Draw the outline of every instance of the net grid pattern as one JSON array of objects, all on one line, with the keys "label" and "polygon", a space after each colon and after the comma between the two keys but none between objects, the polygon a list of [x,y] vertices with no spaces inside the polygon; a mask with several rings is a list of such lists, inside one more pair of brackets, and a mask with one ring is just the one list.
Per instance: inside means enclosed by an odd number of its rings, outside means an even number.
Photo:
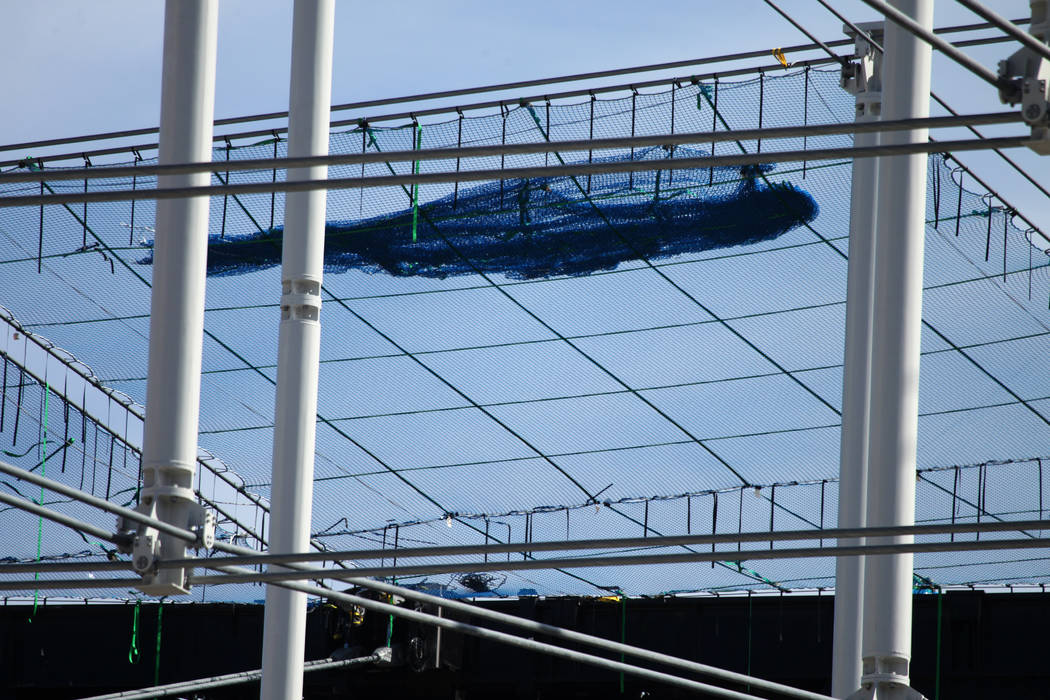
[{"label": "net grid pattern", "polygon": [[[779,165],[775,169],[647,172],[546,183],[501,182],[329,191],[329,241],[348,231],[406,239],[414,209],[419,249],[455,248],[470,225],[493,237],[521,238],[524,217],[581,231],[558,241],[557,254],[594,260],[588,240],[627,251],[620,258],[569,271],[548,267],[528,274],[459,254],[454,271],[428,276],[413,268],[326,257],[313,531],[321,547],[350,550],[364,542],[392,546],[628,536],[835,526],[850,161]],[[1050,383],[1031,368],[1048,344],[1046,256],[987,193],[968,191],[946,158],[932,156],[929,167],[917,520],[930,523],[981,517],[1026,518],[1042,511],[1042,458],[1050,452],[1047,417]],[[77,351],[108,386],[144,404],[153,201],[5,210],[0,216],[0,269],[5,280],[3,301],[28,332]],[[854,115],[852,98],[837,87],[837,72],[809,70],[570,104],[524,105],[490,115],[381,128],[367,124],[331,134],[331,153],[492,144],[847,121]],[[252,259],[244,267],[209,276],[202,381],[201,446],[226,461],[244,484],[226,501],[264,539],[272,434],[279,269]],[[648,257],[630,246],[660,221],[650,206],[679,198],[732,197],[749,183],[807,193],[819,207],[810,220],[768,240]],[[754,568],[712,564],[510,572],[498,593],[597,594],[614,584],[629,593],[831,586],[833,560],[758,562]],[[916,570],[939,584],[1043,582],[1039,561],[1008,553],[916,555]],[[687,149],[636,149],[332,167],[331,177],[538,165],[615,158],[680,158]],[[284,196],[279,194],[212,198],[213,247],[272,238],[283,229]],[[221,160],[285,155],[283,139],[216,147],[214,184],[282,180],[281,171],[223,172]],[[804,147],[800,139],[697,145],[718,155]],[[37,523],[31,518],[20,524],[16,558],[32,557]],[[48,557],[80,552],[83,544],[55,535]],[[849,146],[848,135],[806,138],[807,148]],[[117,453],[139,445],[118,440],[111,420],[98,421]],[[136,476],[113,470],[113,479],[125,499]],[[129,179],[89,181],[88,190],[129,187]],[[45,191],[84,191],[84,182],[54,182]],[[32,429],[22,429],[17,452],[31,447]],[[21,411],[42,421],[41,407],[29,401]],[[259,542],[228,520],[228,534]],[[36,186],[17,185],[3,193],[32,192]]]}]

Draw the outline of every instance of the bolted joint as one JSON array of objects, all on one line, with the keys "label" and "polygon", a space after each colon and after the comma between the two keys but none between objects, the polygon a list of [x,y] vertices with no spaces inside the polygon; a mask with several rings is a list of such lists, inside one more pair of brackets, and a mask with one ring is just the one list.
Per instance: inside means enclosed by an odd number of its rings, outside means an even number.
[{"label": "bolted joint", "polygon": [[862,666],[861,688],[850,695],[847,700],[927,700],[921,693],[910,687],[909,669],[910,661],[909,656],[898,653],[886,653],[882,654],[870,654],[863,657]]},{"label": "bolted joint", "polygon": [[[1026,145],[1041,155],[1050,155],[1050,61],[1026,45],[998,64],[999,94],[1001,102],[1012,105],[1020,105],[1022,118],[1032,128],[1032,140]],[[1050,19],[1047,0],[1030,0],[1032,14],[1029,30],[1033,37],[1045,43],[1050,39]]]},{"label": "bolted joint", "polygon": [[281,321],[289,321],[318,322],[321,308],[321,298],[320,293],[321,285],[320,280],[307,277],[282,280],[281,313]]}]

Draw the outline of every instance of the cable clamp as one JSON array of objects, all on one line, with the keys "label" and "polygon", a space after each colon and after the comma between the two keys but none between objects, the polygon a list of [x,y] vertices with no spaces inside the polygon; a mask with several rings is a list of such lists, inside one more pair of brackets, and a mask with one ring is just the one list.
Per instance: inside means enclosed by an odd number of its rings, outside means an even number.
[{"label": "cable clamp", "polygon": [[[1014,105],[1020,104],[1022,119],[1031,126],[1032,138],[1026,145],[1040,155],[1050,155],[1050,62],[1040,54],[1025,45],[1005,60],[999,62],[998,68],[1000,101],[1005,104]],[[1050,35],[1050,21],[1044,4],[1041,18],[1037,16],[1036,6],[1033,2],[1033,15],[1029,30],[1036,39],[1045,43]]]}]

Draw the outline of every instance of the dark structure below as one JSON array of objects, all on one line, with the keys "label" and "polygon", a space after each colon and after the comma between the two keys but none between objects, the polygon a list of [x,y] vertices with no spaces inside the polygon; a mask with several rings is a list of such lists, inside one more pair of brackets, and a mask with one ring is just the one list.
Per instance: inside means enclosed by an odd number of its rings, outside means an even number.
[{"label": "dark structure below", "polygon": [[[829,692],[833,597],[794,594],[778,596],[630,599],[625,603],[588,599],[520,599],[484,603],[502,611],[653,649],[816,691]],[[306,698],[664,698],[697,697],[663,686],[615,674],[449,633],[442,633],[439,669],[435,667],[436,636],[433,630],[394,620],[395,665],[311,673],[306,676]],[[1045,662],[1045,631],[1050,625],[1050,595],[1029,593],[950,592],[939,602],[937,594],[915,595],[912,684],[931,699],[1046,698],[1050,690],[1050,667]],[[134,605],[45,605],[30,623],[31,605],[0,606],[0,698],[68,698],[152,686],[156,667],[156,603],[141,606],[137,645],[141,654],[137,665],[128,661]],[[256,668],[260,666],[263,606],[218,604],[177,605],[164,604],[159,669],[160,684]],[[355,618],[353,612],[325,605],[314,608],[308,618],[307,653],[311,659],[337,654],[366,655],[386,642],[389,618],[370,614]],[[257,698],[258,683],[199,692],[197,698]]]}]

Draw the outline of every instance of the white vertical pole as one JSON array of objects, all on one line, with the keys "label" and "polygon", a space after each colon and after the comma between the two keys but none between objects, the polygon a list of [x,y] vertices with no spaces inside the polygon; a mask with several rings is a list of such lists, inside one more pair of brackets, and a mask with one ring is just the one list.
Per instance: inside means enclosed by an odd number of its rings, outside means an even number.
[{"label": "white vertical pole", "polygon": [[[197,457],[201,359],[203,336],[209,197],[157,201],[150,327],[146,410],[143,453],[143,484],[139,508],[159,519],[186,528],[198,520],[201,512],[191,489]],[[160,164],[211,161],[217,38],[217,0],[167,0],[165,8],[159,153]],[[142,572],[153,558],[183,558],[186,554],[186,543],[180,539],[142,527],[136,540],[134,562]],[[144,575],[142,590],[157,595],[186,593],[185,569],[166,569]],[[164,188],[209,185],[209,173],[159,176],[158,186]]]},{"label": "white vertical pole", "polygon": [[[917,423],[926,197],[927,155],[919,154],[880,158],[872,361],[867,526],[914,525]],[[913,554],[868,556],[866,562],[862,684],[880,698],[916,697],[908,685],[911,650]],[[883,119],[926,118],[929,114],[931,46],[889,21],[885,27],[883,78]],[[927,28],[932,29],[934,0],[891,0],[891,4]],[[882,134],[883,144],[927,143],[927,129]],[[911,537],[871,538],[871,543],[912,542]]]},{"label": "white vertical pole", "polygon": [[[878,160],[873,157],[853,160],[847,286],[838,515],[838,528],[856,528],[865,526],[868,454],[872,319],[874,302],[875,240]],[[860,687],[862,645],[864,558],[859,557],[839,557],[836,561],[835,607],[832,677],[832,696],[844,699]],[[847,29],[855,42],[856,63],[851,64],[853,75],[844,78],[844,86],[856,96],[856,122],[878,121],[881,110],[881,53],[862,37]],[[880,139],[878,133],[857,133],[853,144],[858,147],[877,146]],[[865,24],[860,27],[878,43],[882,40],[882,22]],[[862,539],[849,539],[838,544],[848,546],[862,544]]]},{"label": "white vertical pole", "polygon": [[[289,193],[286,199],[282,262],[282,286],[271,500],[270,548],[273,553],[304,552],[308,550],[311,521],[320,336],[321,290],[327,191]],[[288,157],[328,154],[334,21],[334,0],[296,0],[294,5],[289,117]],[[306,594],[268,585],[264,621],[261,697],[268,700],[297,700],[302,697],[306,610]],[[326,179],[327,167],[290,169],[287,180]]]}]

